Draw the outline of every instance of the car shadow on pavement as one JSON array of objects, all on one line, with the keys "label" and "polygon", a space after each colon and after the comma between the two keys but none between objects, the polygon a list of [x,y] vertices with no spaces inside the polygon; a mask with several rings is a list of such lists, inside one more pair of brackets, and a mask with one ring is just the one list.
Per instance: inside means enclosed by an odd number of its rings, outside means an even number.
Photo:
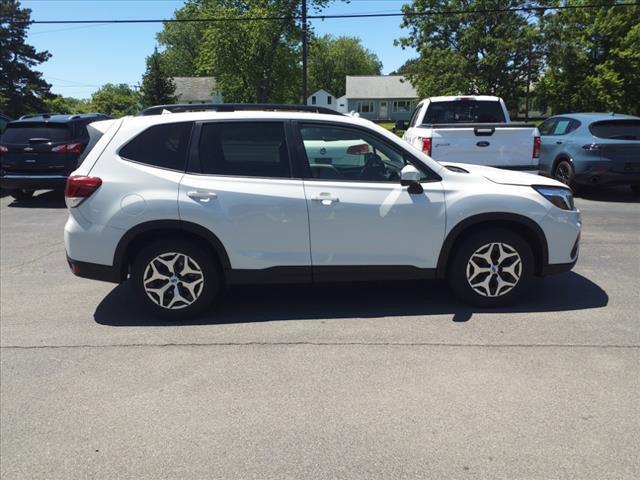
[{"label": "car shadow on pavement", "polygon": [[292,320],[303,320],[349,318],[371,318],[391,316],[421,316],[451,314],[453,322],[466,322],[477,312],[511,313],[569,311],[605,307],[608,302],[608,296],[604,290],[588,279],[574,272],[570,272],[544,279],[534,278],[529,289],[516,306],[490,309],[483,309],[466,306],[453,297],[444,282],[429,281],[417,282],[387,282],[298,285],[246,286],[229,288],[220,306],[197,318],[184,322],[167,322],[152,317],[135,301],[126,282],[113,289],[97,307],[93,318],[98,324],[114,326],[153,326],[226,324]]},{"label": "car shadow on pavement", "polygon": [[66,208],[65,200],[63,192],[59,190],[53,190],[51,191],[46,191],[38,192],[31,198],[24,200],[17,200],[15,199],[7,206],[13,208]]},{"label": "car shadow on pavement", "polygon": [[588,200],[604,202],[635,203],[640,203],[640,195],[634,192],[627,186],[613,186],[605,187],[585,186],[580,188],[580,189],[576,196],[583,199]]}]

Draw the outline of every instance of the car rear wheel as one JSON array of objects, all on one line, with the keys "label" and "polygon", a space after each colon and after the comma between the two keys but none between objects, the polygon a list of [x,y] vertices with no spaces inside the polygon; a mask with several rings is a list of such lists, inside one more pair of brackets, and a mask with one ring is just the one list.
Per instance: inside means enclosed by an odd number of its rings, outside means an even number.
[{"label": "car rear wheel", "polygon": [[521,236],[507,229],[495,228],[473,234],[462,242],[453,253],[454,257],[450,265],[448,276],[449,284],[458,297],[467,303],[483,307],[490,307],[506,305],[517,299],[524,291],[533,274],[534,266],[534,259],[529,245]]},{"label": "car rear wheel", "polygon": [[134,260],[131,275],[132,287],[136,296],[153,315],[168,320],[182,321],[198,315],[210,308],[221,292],[223,281],[219,268],[211,256],[195,243],[180,239],[166,239],[154,243],[143,249]]},{"label": "car rear wheel", "polygon": [[557,163],[554,169],[553,175],[555,179],[561,182],[570,187],[574,187],[574,181],[575,175],[573,167],[569,161],[565,160],[561,160],[561,161]]},{"label": "car rear wheel", "polygon": [[27,200],[33,197],[35,191],[34,190],[22,189],[11,190],[10,194],[13,198],[20,201],[23,200]]}]

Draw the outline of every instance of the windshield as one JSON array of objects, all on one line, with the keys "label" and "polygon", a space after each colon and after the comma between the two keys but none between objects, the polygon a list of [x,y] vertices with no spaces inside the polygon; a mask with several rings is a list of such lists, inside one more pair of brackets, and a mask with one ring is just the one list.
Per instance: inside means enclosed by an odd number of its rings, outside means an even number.
[{"label": "windshield", "polygon": [[427,124],[450,123],[505,123],[505,117],[500,102],[496,101],[456,100],[450,101],[434,102],[430,103],[427,109],[423,123]]}]

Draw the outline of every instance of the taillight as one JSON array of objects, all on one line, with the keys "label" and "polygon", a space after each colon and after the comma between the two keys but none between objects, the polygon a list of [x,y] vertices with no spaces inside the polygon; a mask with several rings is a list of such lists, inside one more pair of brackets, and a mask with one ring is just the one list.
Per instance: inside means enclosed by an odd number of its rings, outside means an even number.
[{"label": "taillight", "polygon": [[538,158],[540,157],[541,143],[541,137],[537,136],[534,139],[533,149],[532,158]]},{"label": "taillight", "polygon": [[66,153],[79,154],[82,152],[83,144],[81,143],[70,143],[72,144],[67,144],[56,146],[51,149],[52,152],[61,153]]},{"label": "taillight", "polygon": [[0,145],[0,155],[4,154],[8,152],[8,148],[6,146],[2,145]]},{"label": "taillight", "polygon": [[432,152],[432,138],[421,138],[421,150],[428,155],[431,156]]},{"label": "taillight", "polygon": [[99,188],[102,183],[101,179],[97,177],[79,176],[72,176],[67,179],[65,190],[65,200],[68,207],[73,208],[79,206],[85,199],[89,197]]}]

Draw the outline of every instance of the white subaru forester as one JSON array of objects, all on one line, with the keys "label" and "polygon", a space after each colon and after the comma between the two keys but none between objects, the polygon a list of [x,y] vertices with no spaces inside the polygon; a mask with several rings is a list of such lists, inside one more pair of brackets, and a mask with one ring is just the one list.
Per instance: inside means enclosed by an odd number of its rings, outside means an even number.
[{"label": "white subaru forester", "polygon": [[166,106],[147,110],[140,116],[97,122],[89,126],[92,137],[89,153],[67,182],[65,195],[70,214],[65,227],[65,243],[70,269],[78,276],[114,282],[129,281],[138,299],[159,316],[178,320],[202,313],[218,299],[225,285],[244,283],[276,283],[445,278],[463,301],[488,308],[509,303],[525,290],[531,277],[570,270],[577,261],[581,222],[569,188],[559,182],[539,176],[464,164],[439,163],[372,122],[314,107],[239,105],[220,105],[203,107]]}]

